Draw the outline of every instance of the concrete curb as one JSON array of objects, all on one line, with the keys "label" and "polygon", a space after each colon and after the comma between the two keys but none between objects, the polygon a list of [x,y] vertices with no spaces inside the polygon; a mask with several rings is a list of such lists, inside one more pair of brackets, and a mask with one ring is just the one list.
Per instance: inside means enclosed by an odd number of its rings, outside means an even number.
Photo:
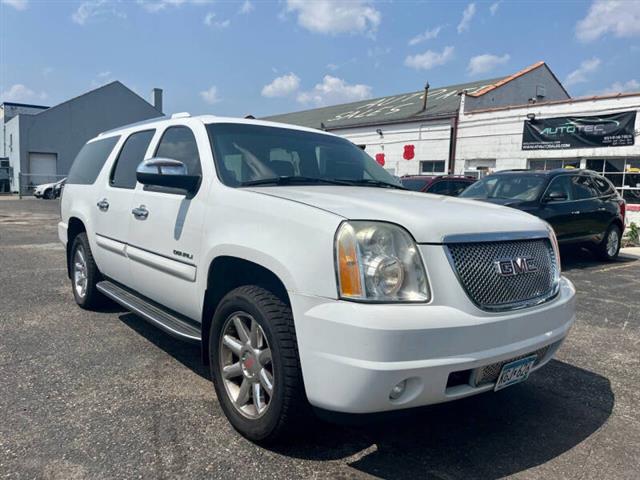
[{"label": "concrete curb", "polygon": [[635,257],[640,258],[640,247],[628,247],[620,249],[620,254],[631,256]]}]

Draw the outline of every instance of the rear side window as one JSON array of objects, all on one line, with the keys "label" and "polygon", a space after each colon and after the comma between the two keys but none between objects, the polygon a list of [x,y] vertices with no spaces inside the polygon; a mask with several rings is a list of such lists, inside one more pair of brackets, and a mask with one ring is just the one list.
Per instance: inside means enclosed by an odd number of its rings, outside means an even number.
[{"label": "rear side window", "polygon": [[449,194],[454,196],[458,196],[459,195],[471,184],[470,182],[458,181],[451,181],[450,184],[450,189]]},{"label": "rear side window", "polygon": [[136,171],[137,167],[143,160],[148,147],[156,130],[148,130],[134,133],[127,138],[118,156],[114,169],[112,170],[110,182],[111,186],[121,188],[134,189],[137,182],[136,177]]},{"label": "rear side window", "polygon": [[404,187],[410,190],[415,191],[420,191],[425,187],[427,182],[425,180],[421,179],[411,179],[401,178],[401,182]]},{"label": "rear side window", "polygon": [[190,128],[183,126],[169,127],[163,134],[155,155],[157,157],[178,160],[184,163],[187,168],[188,175],[199,175],[201,172],[200,162],[196,140]]},{"label": "rear side window", "polygon": [[67,184],[80,184],[89,185],[93,184],[105,163],[109,155],[120,138],[119,136],[113,136],[85,144],[76,157],[73,163],[68,176]]},{"label": "rear side window", "polygon": [[597,197],[600,195],[593,184],[591,182],[588,176],[584,175],[574,176],[572,178],[574,197],[575,200],[580,200],[592,198]]},{"label": "rear side window", "polygon": [[450,186],[449,181],[441,180],[443,181],[438,181],[431,185],[427,191],[430,193],[443,195],[447,195],[449,194]]},{"label": "rear side window", "polygon": [[610,195],[614,193],[614,188],[612,184],[608,180],[603,177],[593,176],[591,179],[601,196]]}]

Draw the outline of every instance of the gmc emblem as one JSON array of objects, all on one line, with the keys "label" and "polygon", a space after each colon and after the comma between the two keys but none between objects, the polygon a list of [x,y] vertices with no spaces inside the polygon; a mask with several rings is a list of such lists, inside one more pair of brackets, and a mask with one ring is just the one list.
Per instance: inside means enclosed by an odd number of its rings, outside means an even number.
[{"label": "gmc emblem", "polygon": [[498,273],[503,276],[513,276],[527,273],[536,272],[538,269],[532,257],[517,257],[510,259],[502,259],[494,262]]}]

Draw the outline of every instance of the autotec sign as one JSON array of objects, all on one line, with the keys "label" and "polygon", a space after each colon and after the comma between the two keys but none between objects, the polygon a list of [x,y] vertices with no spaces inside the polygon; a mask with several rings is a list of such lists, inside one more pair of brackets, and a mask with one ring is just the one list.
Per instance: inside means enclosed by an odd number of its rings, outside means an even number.
[{"label": "autotec sign", "polygon": [[576,117],[562,117],[543,119],[526,120],[524,124],[522,150],[553,150],[623,146],[629,146],[634,145],[634,131],[636,111],[607,115]]}]

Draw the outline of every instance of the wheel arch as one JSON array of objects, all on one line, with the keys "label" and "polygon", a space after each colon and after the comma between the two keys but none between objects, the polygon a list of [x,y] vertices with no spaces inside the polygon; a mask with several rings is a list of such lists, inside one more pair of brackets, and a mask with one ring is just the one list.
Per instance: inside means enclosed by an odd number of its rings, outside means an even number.
[{"label": "wheel arch", "polygon": [[67,274],[71,279],[71,251],[75,238],[81,233],[86,232],[86,228],[84,222],[80,218],[76,217],[70,217],[68,221],[67,236],[66,248],[67,270]]},{"label": "wheel arch", "polygon": [[245,285],[258,285],[272,292],[286,304],[291,305],[287,288],[281,277],[271,269],[257,262],[233,255],[221,255],[214,258],[211,262],[208,269],[206,289],[204,296],[202,312],[202,328],[201,333],[202,337],[201,346],[203,364],[209,364],[209,332],[214,313],[219,303],[227,293],[235,288]]},{"label": "wheel arch", "polygon": [[624,232],[625,226],[622,220],[618,217],[614,218],[616,219],[613,219],[609,225],[609,226],[614,225],[618,226],[622,235],[622,232]]}]

